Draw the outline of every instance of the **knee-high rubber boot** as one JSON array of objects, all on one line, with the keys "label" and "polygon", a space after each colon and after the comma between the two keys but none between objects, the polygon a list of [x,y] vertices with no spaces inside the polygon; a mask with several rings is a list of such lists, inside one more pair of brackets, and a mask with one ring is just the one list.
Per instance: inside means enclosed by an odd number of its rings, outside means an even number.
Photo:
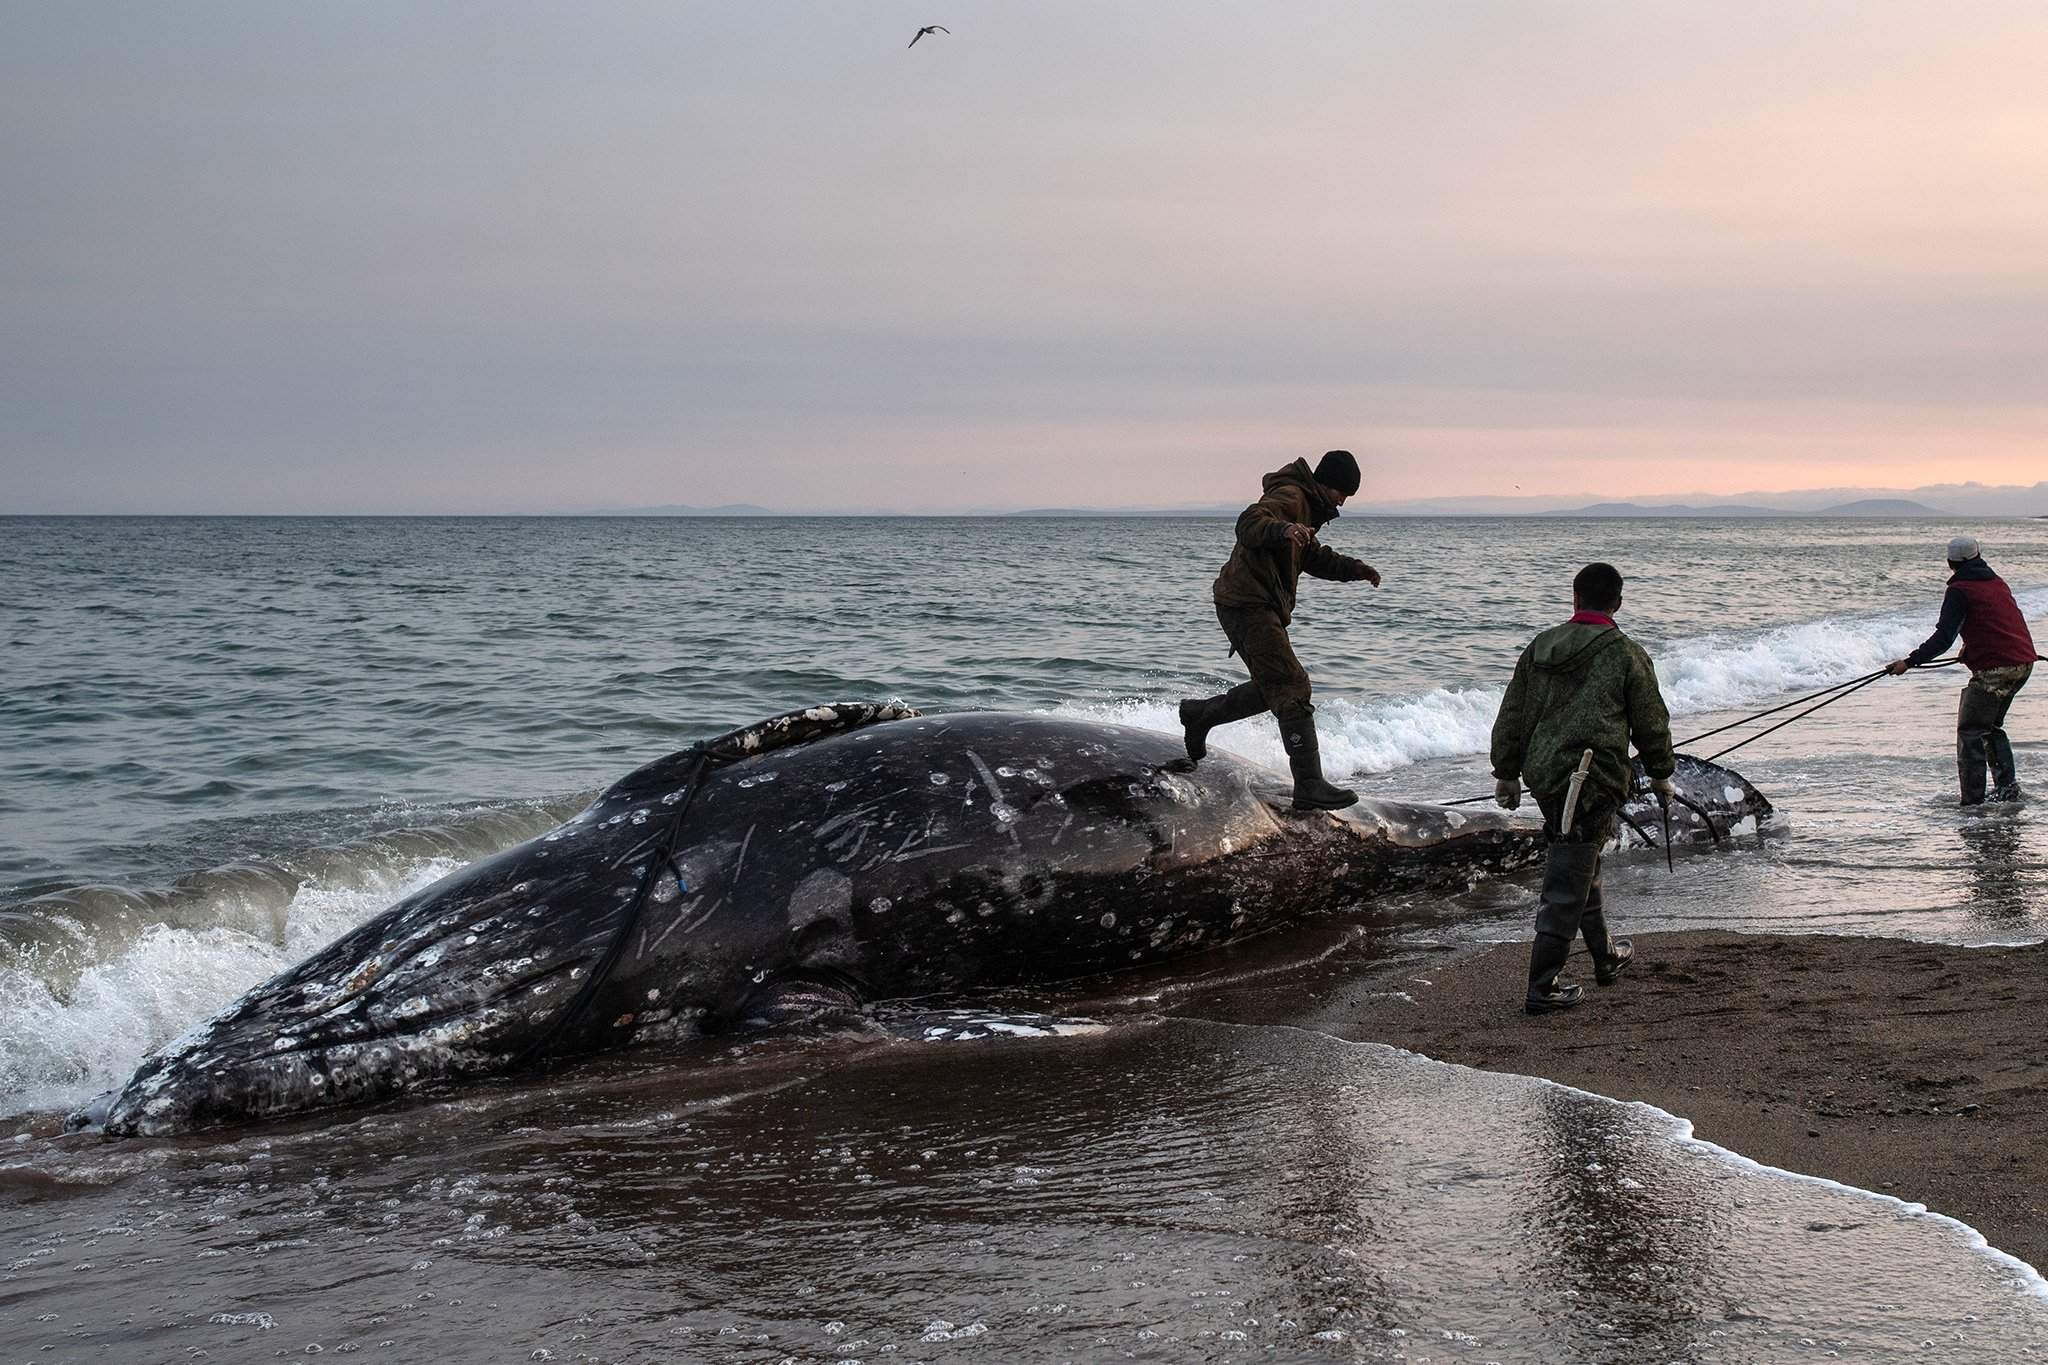
[{"label": "knee-high rubber boot", "polygon": [[1304,704],[1277,719],[1294,780],[1293,803],[1294,810],[1332,810],[1350,806],[1359,799],[1354,791],[1337,787],[1324,780],[1321,768],[1318,737],[1315,728],[1312,705]]},{"label": "knee-high rubber boot", "polygon": [[1548,849],[1541,907],[1537,916],[1525,1006],[1527,1013],[1538,1014],[1569,1008],[1583,1000],[1585,990],[1576,984],[1560,984],[1556,979],[1568,960],[1571,944],[1580,932],[1590,891],[1598,868],[1599,848],[1589,844],[1553,844]]},{"label": "knee-high rubber boot", "polygon": [[1595,967],[1595,980],[1601,987],[1612,986],[1633,959],[1633,949],[1631,940],[1611,937],[1604,916],[1604,899],[1597,867],[1581,919],[1581,932],[1586,942]]},{"label": "knee-high rubber boot", "polygon": [[1956,754],[1960,789],[1960,804],[1966,806],[1982,804],[1986,797],[1987,773],[1987,732],[1979,726],[1963,726],[1958,729]]},{"label": "knee-high rubber boot", "polygon": [[1986,689],[1979,688],[1974,682],[1963,689],[1958,712],[1957,745],[1957,761],[1962,804],[1966,806],[1983,803],[1986,796],[1987,762],[1994,752],[1993,736],[1999,734],[2004,710],[1999,698]]},{"label": "knee-high rubber boot", "polygon": [[1184,729],[1184,740],[1190,760],[1198,762],[1207,755],[1206,741],[1209,731],[1216,726],[1252,717],[1268,709],[1258,683],[1247,681],[1216,697],[1194,700],[1184,700],[1179,703],[1179,716]]},{"label": "knee-high rubber boot", "polygon": [[2022,796],[2016,778],[2016,766],[2009,737],[2002,727],[1990,732],[1986,741],[1990,788],[1988,799],[1996,801],[2016,801]]}]

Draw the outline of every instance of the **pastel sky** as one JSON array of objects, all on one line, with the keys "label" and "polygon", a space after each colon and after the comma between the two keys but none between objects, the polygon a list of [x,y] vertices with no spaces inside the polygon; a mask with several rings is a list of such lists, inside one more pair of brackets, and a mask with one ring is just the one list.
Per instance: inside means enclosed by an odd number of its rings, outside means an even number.
[{"label": "pastel sky", "polygon": [[[1340,444],[1362,455],[1370,499],[1574,490],[1609,496],[2048,478],[2048,10],[2039,0],[1320,0],[1289,4],[1032,0],[620,0],[616,3],[0,0],[0,511],[526,511],[745,500],[781,510],[1242,502],[1263,469]],[[905,48],[921,23],[952,29]]]}]

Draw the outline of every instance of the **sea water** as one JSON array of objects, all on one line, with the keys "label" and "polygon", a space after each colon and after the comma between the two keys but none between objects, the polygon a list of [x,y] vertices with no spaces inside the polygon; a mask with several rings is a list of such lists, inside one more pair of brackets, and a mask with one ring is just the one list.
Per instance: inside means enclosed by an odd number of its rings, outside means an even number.
[{"label": "sea water", "polygon": [[[1652,1112],[1295,1031],[1199,1024],[1201,979],[1179,984],[1172,1023],[1149,1022],[1142,996],[1089,1027],[985,1029],[886,1021],[881,1039],[767,1040],[696,1056],[629,1060],[373,1115],[162,1147],[49,1137],[52,1113],[122,1079],[147,1049],[421,884],[545,829],[596,787],[688,741],[818,700],[897,697],[923,709],[1033,709],[1172,730],[1174,701],[1239,681],[1207,603],[1231,530],[1221,519],[389,520],[0,518],[0,1114],[0,1256],[0,1353],[47,1359],[269,1358],[310,1348],[433,1351],[448,1359],[1196,1359],[1625,1360],[2012,1359],[2042,1336],[2037,1280],[1956,1227],[1879,1198],[1744,1168]],[[1629,576],[1621,622],[1654,654],[1679,737],[1878,668],[1932,628],[1951,533],[1974,532],[2048,640],[2048,522],[1418,520],[1344,517],[1324,540],[1381,568],[1384,585],[1305,583],[1294,638],[1315,680],[1326,768],[1373,794],[1431,801],[1487,792],[1486,731],[1519,647],[1567,611],[1570,573],[1597,556]],[[2039,941],[2048,925],[2048,834],[2032,805],[1977,818],[1954,809],[1954,670],[1883,681],[1728,758],[1780,806],[1783,834],[1719,857],[1614,859],[1607,884],[1629,927],[1874,933],[1972,943]],[[1386,941],[1522,938],[1530,889],[1372,907],[1261,950],[1276,991],[1312,958],[1371,966]],[[2024,692],[2010,722],[2023,778],[2048,760],[2048,725]],[[1213,743],[1280,767],[1278,739],[1265,719],[1218,730]]]}]

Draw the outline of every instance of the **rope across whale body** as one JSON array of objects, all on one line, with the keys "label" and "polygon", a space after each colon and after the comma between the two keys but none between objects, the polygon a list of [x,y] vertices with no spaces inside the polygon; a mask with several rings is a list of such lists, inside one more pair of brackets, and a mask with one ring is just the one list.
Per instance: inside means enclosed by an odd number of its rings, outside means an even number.
[{"label": "rope across whale body", "polygon": [[[608,945],[581,989],[570,999],[545,1032],[521,1055],[518,1065],[547,1064],[559,1039],[584,1015],[595,995],[615,970],[647,900],[664,872],[675,874],[680,889],[683,880],[675,862],[675,849],[685,818],[706,773],[745,759],[797,746],[878,723],[918,717],[921,713],[900,701],[843,702],[790,711],[697,743],[660,764],[671,793],[665,800],[673,809],[658,838],[653,857],[648,859],[636,891]],[[634,780],[630,776],[599,801],[618,799]]]}]

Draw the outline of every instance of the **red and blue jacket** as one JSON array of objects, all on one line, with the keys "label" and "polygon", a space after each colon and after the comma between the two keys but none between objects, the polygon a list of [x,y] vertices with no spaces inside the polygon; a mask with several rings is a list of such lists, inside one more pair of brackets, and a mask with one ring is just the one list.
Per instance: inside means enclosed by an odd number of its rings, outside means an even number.
[{"label": "red and blue jacket", "polygon": [[1950,579],[1935,632],[1906,658],[1910,664],[1921,665],[1944,653],[1960,634],[1963,640],[1962,661],[1972,672],[2035,662],[2036,652],[2028,627],[2008,585],[1980,557],[1959,565]]}]

